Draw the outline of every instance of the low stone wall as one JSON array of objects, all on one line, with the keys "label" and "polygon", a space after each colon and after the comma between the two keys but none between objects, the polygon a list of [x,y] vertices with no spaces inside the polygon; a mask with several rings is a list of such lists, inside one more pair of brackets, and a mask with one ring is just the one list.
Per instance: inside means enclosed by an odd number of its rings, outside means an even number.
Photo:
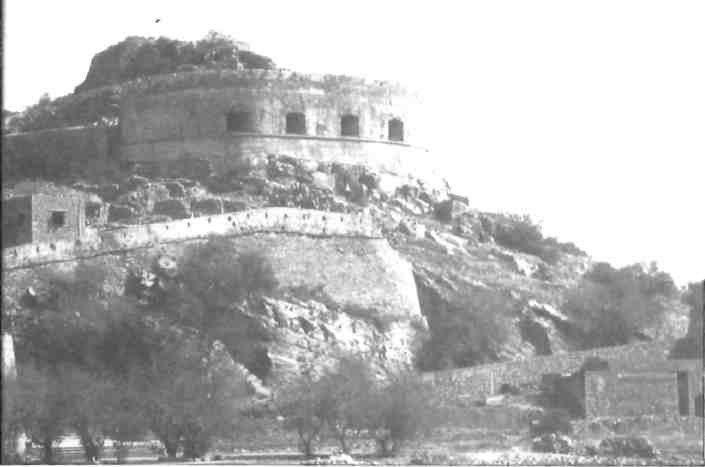
[{"label": "low stone wall", "polygon": [[3,265],[6,270],[31,267],[43,264],[99,255],[122,250],[127,250],[151,246],[161,243],[177,242],[216,235],[233,236],[265,232],[298,234],[316,236],[330,236],[376,238],[382,238],[381,233],[369,215],[359,214],[347,214],[290,208],[266,208],[212,216],[192,218],[160,223],[133,226],[97,233],[78,241],[58,241],[51,243],[36,243],[3,249]]},{"label": "low stone wall", "polygon": [[678,361],[668,360],[670,344],[665,342],[644,342],[627,345],[594,349],[583,351],[543,356],[453,370],[428,373],[424,374],[424,379],[433,383],[437,390],[437,396],[446,401],[469,401],[478,400],[497,392],[502,384],[539,386],[542,375],[550,373],[571,373],[579,370],[587,357],[598,357],[608,360],[612,370],[628,370],[647,369],[656,363],[662,368],[678,366]]},{"label": "low stone wall", "polygon": [[678,394],[676,372],[631,372],[627,373],[604,371],[585,373],[585,406],[587,418],[604,417],[635,417],[643,414],[670,415],[678,415]]}]

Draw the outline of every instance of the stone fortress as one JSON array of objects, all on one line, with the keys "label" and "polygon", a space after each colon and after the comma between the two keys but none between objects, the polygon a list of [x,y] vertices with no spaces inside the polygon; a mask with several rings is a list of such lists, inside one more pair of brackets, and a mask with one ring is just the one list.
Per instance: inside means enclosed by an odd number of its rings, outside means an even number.
[{"label": "stone fortress", "polygon": [[422,131],[417,123],[417,115],[422,115],[420,95],[398,84],[333,75],[315,76],[285,70],[207,70],[148,76],[123,84],[119,99],[120,114],[119,126],[90,126],[55,129],[9,135],[4,138],[4,170],[11,175],[31,156],[40,163],[56,164],[81,170],[82,165],[112,162],[162,169],[196,161],[209,164],[212,170],[224,171],[269,154],[291,154],[298,158],[318,162],[360,164],[382,173],[403,176],[418,174],[420,170],[435,172],[427,150],[421,146]]},{"label": "stone fortress", "polygon": [[[395,177],[411,176],[427,151],[411,144],[415,133],[412,114],[417,97],[399,85],[337,76],[316,77],[277,70],[191,71],[147,77],[122,85],[119,126],[78,127],[9,135],[5,139],[15,157],[11,164],[21,165],[28,154],[55,157],[71,165],[91,160],[158,172],[165,167],[205,162],[213,173],[224,173],[243,164],[257,164],[272,154],[287,154],[316,163],[337,163],[363,165]],[[97,229],[88,224],[90,204],[74,194],[33,193],[3,200],[3,265],[9,283],[28,281],[40,267],[72,268],[79,262],[139,262],[145,257],[180,257],[187,245],[217,235],[227,237],[240,249],[260,251],[270,260],[280,286],[319,289],[341,305],[370,310],[382,321],[394,316],[397,321],[380,336],[382,360],[410,364],[412,357],[410,344],[419,330],[427,327],[419,305],[411,266],[390,246],[370,216],[364,213],[343,213],[292,208],[267,208],[225,213],[166,222]]]},{"label": "stone fortress", "polygon": [[419,97],[398,84],[371,82],[343,76],[311,76],[277,70],[189,72],[161,78],[145,78],[124,86],[121,97],[120,138],[120,156],[126,161],[148,163],[195,157],[225,167],[240,158],[261,154],[293,154],[300,158],[367,165],[377,170],[393,172],[410,172],[427,151],[413,144],[417,129],[414,125],[414,112],[418,113]]},{"label": "stone fortress", "polygon": [[[317,163],[361,164],[378,172],[403,178],[426,170],[430,156],[416,141],[420,131],[415,117],[420,114],[420,97],[399,85],[338,76],[312,76],[278,70],[212,70],[145,77],[123,85],[120,100],[120,127],[99,126],[50,130],[6,136],[3,141],[13,149],[16,158],[8,163],[21,164],[23,155],[38,151],[79,166],[84,160],[111,161],[158,171],[194,161],[205,162],[211,170],[226,173],[244,163],[256,163],[270,154],[286,154]],[[85,227],[88,207],[80,199],[36,195],[3,200],[3,264],[7,277],[29,275],[34,268],[57,263],[73,264],[77,261],[93,261],[101,257],[132,257],[142,250],[151,255],[180,255],[183,245],[215,235],[227,236],[244,248],[259,248],[270,259],[282,285],[320,287],[338,301],[425,322],[419,303],[411,265],[392,249],[372,220],[364,214],[345,214],[289,208],[270,208],[99,231]],[[495,394],[502,383],[518,383],[525,375],[535,383],[542,373],[575,371],[585,356],[557,356],[429,375],[454,401]],[[688,363],[686,377],[679,365],[665,362],[667,378],[657,387],[672,395],[667,410],[694,413],[693,394],[702,393],[702,371]],[[406,325],[385,337],[386,354],[390,359],[411,362],[408,343],[414,338],[414,331]],[[606,411],[591,394],[604,390],[605,384],[593,384],[597,377],[587,376],[588,405],[595,415]],[[649,354],[649,346],[640,346],[637,355]],[[667,360],[660,349],[660,360]]]}]

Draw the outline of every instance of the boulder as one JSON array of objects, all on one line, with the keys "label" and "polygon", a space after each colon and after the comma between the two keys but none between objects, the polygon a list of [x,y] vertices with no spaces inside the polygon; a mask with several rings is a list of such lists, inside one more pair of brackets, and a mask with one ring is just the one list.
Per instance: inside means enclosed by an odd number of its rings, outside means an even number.
[{"label": "boulder", "polygon": [[181,219],[190,217],[190,210],[184,201],[175,199],[167,199],[169,200],[160,201],[154,204],[154,208],[153,210],[155,214],[159,214],[166,215],[173,219]]},{"label": "boulder", "polygon": [[426,227],[422,224],[416,223],[411,221],[404,219],[399,222],[397,229],[404,234],[412,237],[416,239],[421,239],[425,238],[426,234]]},{"label": "boulder", "polygon": [[165,188],[169,191],[169,196],[173,198],[182,198],[186,195],[186,191],[184,187],[181,183],[177,182],[168,182],[164,184]]},{"label": "boulder", "polygon": [[598,452],[602,455],[614,457],[628,457],[653,458],[657,456],[657,452],[649,440],[643,437],[615,437],[603,439],[598,446]]},{"label": "boulder", "polygon": [[219,214],[223,212],[223,203],[221,199],[215,198],[207,198],[203,199],[198,199],[192,200],[191,205],[191,209],[193,213],[197,216],[208,215],[214,215]]},{"label": "boulder", "polygon": [[438,221],[446,223],[450,223],[454,218],[453,213],[453,206],[454,202],[451,200],[444,200],[434,205],[434,216]]},{"label": "boulder", "polygon": [[223,212],[234,212],[246,210],[251,207],[245,202],[240,200],[222,199],[223,205]]},{"label": "boulder", "polygon": [[108,222],[122,222],[132,220],[137,216],[136,210],[131,207],[126,205],[121,205],[113,204],[109,206],[108,217]]},{"label": "boulder", "polygon": [[331,174],[320,171],[312,172],[312,182],[313,186],[319,189],[331,190],[332,192],[335,188],[335,177]]},{"label": "boulder", "polygon": [[103,201],[110,202],[116,200],[120,193],[120,188],[118,184],[113,183],[111,184],[102,185],[97,188],[96,192],[100,197]]},{"label": "boulder", "polygon": [[149,185],[150,183],[149,179],[140,175],[134,174],[127,179],[122,187],[123,191],[130,191],[145,187]]},{"label": "boulder", "polygon": [[572,452],[574,448],[574,441],[567,436],[555,433],[552,433],[543,435],[532,440],[532,450],[538,452],[567,454]]}]

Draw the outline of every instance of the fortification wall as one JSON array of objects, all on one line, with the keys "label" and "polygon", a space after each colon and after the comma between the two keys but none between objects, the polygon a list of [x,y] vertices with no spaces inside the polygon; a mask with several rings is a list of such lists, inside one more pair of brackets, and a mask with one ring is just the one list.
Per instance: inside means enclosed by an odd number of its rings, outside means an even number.
[{"label": "fortification wall", "polygon": [[363,165],[373,170],[397,174],[424,173],[429,167],[429,153],[424,149],[394,142],[343,138],[299,137],[283,135],[239,134],[226,134],[220,137],[185,140],[172,140],[135,144],[122,147],[122,159],[132,162],[151,163],[180,160],[192,158],[210,161],[214,167],[226,169],[230,166],[238,164],[245,158],[260,158],[269,154],[289,155],[301,159],[306,159],[321,162],[334,162]]},{"label": "fortification wall", "polygon": [[477,400],[497,392],[502,384],[538,386],[543,374],[554,373],[571,373],[579,370],[587,357],[599,357],[609,361],[610,369],[614,371],[660,370],[675,369],[685,366],[691,370],[694,366],[688,361],[668,360],[671,344],[664,342],[644,342],[628,345],[593,349],[584,351],[535,357],[529,359],[517,360],[453,370],[435,372],[424,374],[424,379],[433,383],[437,390],[437,396],[446,401]]},{"label": "fortification wall", "polygon": [[585,401],[586,417],[590,418],[601,417],[633,417],[645,414],[678,415],[678,392],[676,376],[675,372],[622,373],[621,372],[586,372],[585,381],[586,397]]},{"label": "fortification wall", "polygon": [[24,133],[4,135],[2,143],[2,157],[3,177],[59,176],[63,174],[80,174],[89,166],[106,162],[111,156],[117,135],[116,128],[84,126],[77,127],[53,129]]},{"label": "fortification wall", "polygon": [[85,238],[78,241],[60,241],[29,244],[3,249],[3,267],[9,270],[36,266],[43,264],[110,253],[116,251],[147,247],[162,243],[177,242],[217,235],[230,236],[269,232],[274,233],[287,233],[318,236],[333,236],[375,238],[381,238],[381,233],[370,217],[363,214],[345,214],[293,208],[269,208],[243,211],[219,215],[177,220],[168,222],[129,226],[113,230],[89,233]]},{"label": "fortification wall", "polygon": [[[231,157],[240,153],[238,145],[244,144],[246,151],[256,144],[267,153],[275,153],[280,145],[290,144],[293,139],[302,138],[305,153],[314,145],[322,145],[318,152],[332,149],[339,153],[341,148],[361,156],[368,148],[361,145],[366,140],[390,142],[389,121],[395,119],[403,121],[403,142],[414,142],[413,114],[418,113],[418,97],[398,85],[381,82],[369,82],[351,77],[303,75],[289,72],[266,70],[231,71],[166,74],[139,80],[124,87],[121,109],[121,131],[126,157],[177,157],[172,153],[209,153]],[[229,137],[243,132],[271,136],[287,136],[286,119],[287,113],[299,113],[305,116],[302,130],[286,139],[267,137],[259,139]],[[345,136],[347,145],[340,141],[342,134],[341,116],[348,114],[358,116],[358,134]],[[250,129],[229,129],[226,115],[231,112],[248,112]],[[157,149],[152,151],[143,144],[157,143]],[[325,138],[335,139],[325,147]],[[214,140],[210,147],[202,140]]]},{"label": "fortification wall", "polygon": [[135,266],[148,269],[156,257],[166,255],[179,259],[188,246],[205,240],[212,235],[226,236],[241,251],[259,251],[269,260],[281,287],[301,287],[309,289],[321,289],[337,303],[367,309],[371,317],[377,316],[383,319],[422,319],[411,267],[381,236],[368,216],[282,208],[272,208],[118,229],[77,244],[58,243],[16,247],[4,251],[4,284],[11,293],[18,293],[19,284],[29,284],[41,266],[73,269],[78,262],[105,263],[115,274],[115,283],[121,283],[130,268]]}]

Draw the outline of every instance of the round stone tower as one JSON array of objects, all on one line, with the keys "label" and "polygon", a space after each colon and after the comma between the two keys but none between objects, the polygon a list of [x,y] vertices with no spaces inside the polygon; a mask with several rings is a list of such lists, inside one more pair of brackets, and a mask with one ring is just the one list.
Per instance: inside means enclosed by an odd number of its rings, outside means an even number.
[{"label": "round stone tower", "polygon": [[124,86],[121,101],[121,154],[124,161],[157,164],[192,158],[204,160],[223,168],[240,163],[243,159],[274,154],[284,154],[320,162],[336,162],[365,165],[380,171],[401,174],[415,171],[426,157],[426,150],[414,144],[417,133],[415,117],[419,103],[418,95],[398,84],[341,76],[314,76],[279,70],[213,70],[162,75],[139,79]]}]

